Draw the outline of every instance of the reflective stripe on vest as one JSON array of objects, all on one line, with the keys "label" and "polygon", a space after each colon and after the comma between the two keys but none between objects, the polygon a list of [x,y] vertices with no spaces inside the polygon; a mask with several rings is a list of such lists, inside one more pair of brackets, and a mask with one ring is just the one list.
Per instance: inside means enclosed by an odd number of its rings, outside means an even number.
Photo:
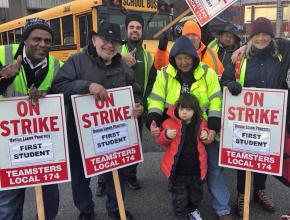
[{"label": "reflective stripe on vest", "polygon": [[[5,92],[4,96],[7,97],[11,97],[24,96],[28,94],[29,90],[27,87],[27,83],[25,71],[22,65],[19,72],[15,77],[14,81],[8,87]],[[60,67],[61,63],[52,56],[49,56],[48,60],[49,58],[48,64],[49,62],[48,72],[45,78],[42,82],[38,88],[41,91],[45,92],[49,90],[51,86],[53,80]],[[5,61],[5,65],[8,64],[15,63],[14,57],[18,49],[19,45],[15,44],[13,45],[9,45],[5,46],[5,55],[6,59]]]},{"label": "reflective stripe on vest", "polygon": [[[236,81],[240,83],[242,87],[243,86],[244,86],[245,75],[246,71],[247,59],[245,56],[242,59],[241,64],[240,62],[239,78],[236,78]],[[279,61],[281,62],[282,58],[282,56],[280,53],[278,56]]]},{"label": "reflective stripe on vest", "polygon": [[[165,89],[164,100],[164,104],[165,108],[167,108],[171,105],[166,101],[167,99],[168,92],[168,88],[169,80],[168,73],[166,73],[166,69],[168,68],[163,68],[163,71],[162,72],[164,76],[165,82]],[[206,113],[208,109],[208,105],[206,106],[200,106],[201,110],[202,110],[202,114],[204,119],[207,119],[207,113]],[[209,67],[207,66],[209,65],[202,65],[202,66],[204,73],[204,78],[206,86],[207,86],[207,83],[205,78]]]},{"label": "reflective stripe on vest", "polygon": [[218,43],[218,39],[215,38],[215,39],[211,41],[208,45],[209,49],[210,48],[214,51],[218,53],[219,49]]},{"label": "reflective stripe on vest", "polygon": [[211,56],[214,63],[214,69],[217,74],[219,74],[218,69],[218,62],[215,55],[214,54],[213,50],[211,48],[207,48],[207,49],[209,52]]},{"label": "reflective stripe on vest", "polygon": [[[153,64],[153,58],[151,54],[144,49],[142,47],[143,51],[144,61],[145,76],[144,84],[143,89],[144,87],[143,96],[144,94],[147,86],[150,70]],[[127,45],[126,44],[121,47],[121,55],[125,55],[129,53],[129,49]]]},{"label": "reflective stripe on vest", "polygon": [[0,46],[0,61],[1,65],[3,65],[4,67],[5,63],[5,59],[6,61],[5,54],[5,47],[4,46]]}]

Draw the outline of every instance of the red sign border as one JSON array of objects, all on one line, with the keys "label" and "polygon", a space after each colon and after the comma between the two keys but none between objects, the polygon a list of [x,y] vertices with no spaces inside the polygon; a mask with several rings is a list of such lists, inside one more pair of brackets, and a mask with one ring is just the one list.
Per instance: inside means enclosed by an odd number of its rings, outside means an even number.
[{"label": "red sign border", "polygon": [[[75,116],[76,123],[78,128],[78,130],[80,133],[79,137],[79,141],[83,165],[84,171],[86,178],[88,178],[99,175],[103,173],[109,172],[113,170],[119,169],[125,167],[139,163],[144,161],[144,158],[142,150],[141,139],[138,130],[137,131],[138,127],[137,119],[134,120],[136,132],[137,133],[138,145],[140,149],[141,159],[125,165],[120,166],[116,168],[114,168],[108,169],[103,172],[97,172],[90,174],[89,175],[86,160],[93,157],[91,157],[85,158],[84,146],[82,137],[81,132],[81,131],[77,109],[76,103],[76,99],[79,98],[87,96],[93,96],[89,94],[85,94],[87,95],[77,95],[72,97],[72,103],[74,107],[77,114]],[[130,97],[132,105],[131,107],[133,108],[134,103],[132,87],[131,86],[128,86],[124,87],[116,88],[112,89],[108,89],[108,93],[112,92],[125,90],[129,90],[130,94]],[[125,148],[120,151],[125,150],[128,148]]]},{"label": "red sign border", "polygon": [[[280,176],[282,175],[283,154],[284,144],[284,138],[283,134],[285,135],[283,131],[284,129],[285,131],[285,123],[282,123],[282,125],[280,135],[280,142],[282,147],[280,147],[280,154],[279,156],[280,160],[278,165],[279,167],[279,171],[278,173],[270,172],[263,171],[249,168],[244,168],[236,166],[232,166],[227,164],[223,164],[222,161],[222,151],[225,150],[230,150],[230,148],[225,148],[223,142],[223,132],[225,132],[224,125],[224,120],[223,120],[222,121],[222,125],[220,137],[219,161],[219,166],[236,169],[241,170],[250,171],[254,172]],[[254,91],[252,90],[264,92],[269,92],[274,93],[272,92],[282,93],[284,96],[283,102],[282,121],[286,120],[285,119],[285,114],[284,114],[286,106],[285,105],[285,99],[287,102],[287,90],[266,89],[262,88],[243,88],[243,91]],[[226,101],[226,93],[230,93],[227,87],[224,87],[223,94],[222,115],[222,119],[226,118],[225,117],[225,113],[226,113],[225,109]],[[259,154],[262,155],[264,154]]]}]

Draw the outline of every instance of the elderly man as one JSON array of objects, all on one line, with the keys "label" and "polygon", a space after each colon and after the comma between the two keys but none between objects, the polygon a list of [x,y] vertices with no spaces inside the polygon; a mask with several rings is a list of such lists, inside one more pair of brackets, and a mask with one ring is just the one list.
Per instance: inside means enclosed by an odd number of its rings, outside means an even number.
[{"label": "elderly man", "polygon": [[[25,96],[29,94],[35,98],[41,97],[43,95],[38,91],[48,92],[51,86],[52,81],[62,63],[57,60],[48,54],[53,42],[53,33],[49,25],[45,20],[38,18],[34,18],[27,21],[22,33],[22,43],[19,45],[16,44],[4,46],[0,46],[0,75],[1,79],[0,84],[0,96],[5,97]],[[11,220],[21,220],[23,217],[23,206],[25,194],[25,189],[14,189],[16,190],[0,191],[0,219]],[[43,187],[45,214],[46,220],[54,219],[57,215],[59,203],[59,193],[57,185],[48,185]]]},{"label": "elderly man", "polygon": [[[76,206],[80,211],[79,219],[86,220],[90,220],[95,218],[94,209],[94,203],[92,199],[92,193],[90,187],[90,178],[85,178],[79,144],[71,102],[71,95],[78,94],[84,94],[89,93],[93,95],[99,100],[104,100],[108,97],[106,89],[116,88],[126,86],[132,86],[134,92],[136,105],[134,109],[135,117],[139,116],[143,113],[142,98],[142,93],[139,85],[135,82],[133,72],[121,59],[121,55],[118,52],[120,45],[124,43],[121,39],[120,27],[116,24],[105,22],[100,24],[98,32],[92,32],[92,42],[81,52],[71,56],[60,70],[53,84],[52,89],[54,93],[63,93],[68,107],[68,117],[67,124],[69,140],[70,158],[72,182],[73,199]],[[106,205],[108,215],[114,219],[120,219],[115,191],[111,173],[106,173],[105,178],[108,199]],[[125,192],[124,169],[120,169],[119,172],[123,197]],[[133,218],[130,212],[126,211],[127,220]]]}]

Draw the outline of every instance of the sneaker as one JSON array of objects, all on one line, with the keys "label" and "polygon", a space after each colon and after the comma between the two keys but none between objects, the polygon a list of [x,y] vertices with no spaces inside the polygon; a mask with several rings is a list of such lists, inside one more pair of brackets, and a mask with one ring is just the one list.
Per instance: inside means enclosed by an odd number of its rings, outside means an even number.
[{"label": "sneaker", "polygon": [[238,193],[237,200],[236,208],[237,212],[237,214],[240,218],[241,217],[243,216],[244,202],[244,194],[240,193]]},{"label": "sneaker", "polygon": [[197,209],[193,212],[189,213],[190,220],[202,220],[200,213],[198,209]]},{"label": "sneaker", "polygon": [[[113,211],[115,212],[108,211],[108,216],[115,220],[121,220],[119,211]],[[126,218],[128,220],[133,220],[133,216],[132,215],[129,211],[125,210]]]},{"label": "sneaker", "polygon": [[233,220],[232,216],[230,215],[232,214],[227,214],[219,216],[219,220]]},{"label": "sneaker", "polygon": [[290,220],[290,212],[289,214],[283,215],[277,220]]},{"label": "sneaker", "polygon": [[127,181],[128,187],[134,190],[138,190],[142,188],[139,182],[136,177],[134,178],[128,179]]},{"label": "sneaker", "polygon": [[105,195],[106,191],[106,187],[105,183],[97,183],[96,193],[97,194],[95,195],[100,197]]},{"label": "sneaker", "polygon": [[260,203],[261,205],[266,211],[273,212],[275,211],[275,207],[273,202],[271,200],[266,194],[265,190],[255,190],[253,194],[253,200],[256,202]]},{"label": "sneaker", "polygon": [[91,213],[80,213],[79,217],[78,215],[78,220],[95,220],[95,213],[93,212]]}]

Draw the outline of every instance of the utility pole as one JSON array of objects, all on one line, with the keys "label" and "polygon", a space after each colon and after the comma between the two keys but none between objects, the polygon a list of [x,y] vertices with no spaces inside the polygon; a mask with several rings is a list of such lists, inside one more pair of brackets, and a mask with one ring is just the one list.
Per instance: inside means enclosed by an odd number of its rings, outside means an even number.
[{"label": "utility pole", "polygon": [[277,37],[281,37],[281,29],[283,21],[283,11],[282,0],[277,0],[277,7],[276,22],[276,35]]}]

